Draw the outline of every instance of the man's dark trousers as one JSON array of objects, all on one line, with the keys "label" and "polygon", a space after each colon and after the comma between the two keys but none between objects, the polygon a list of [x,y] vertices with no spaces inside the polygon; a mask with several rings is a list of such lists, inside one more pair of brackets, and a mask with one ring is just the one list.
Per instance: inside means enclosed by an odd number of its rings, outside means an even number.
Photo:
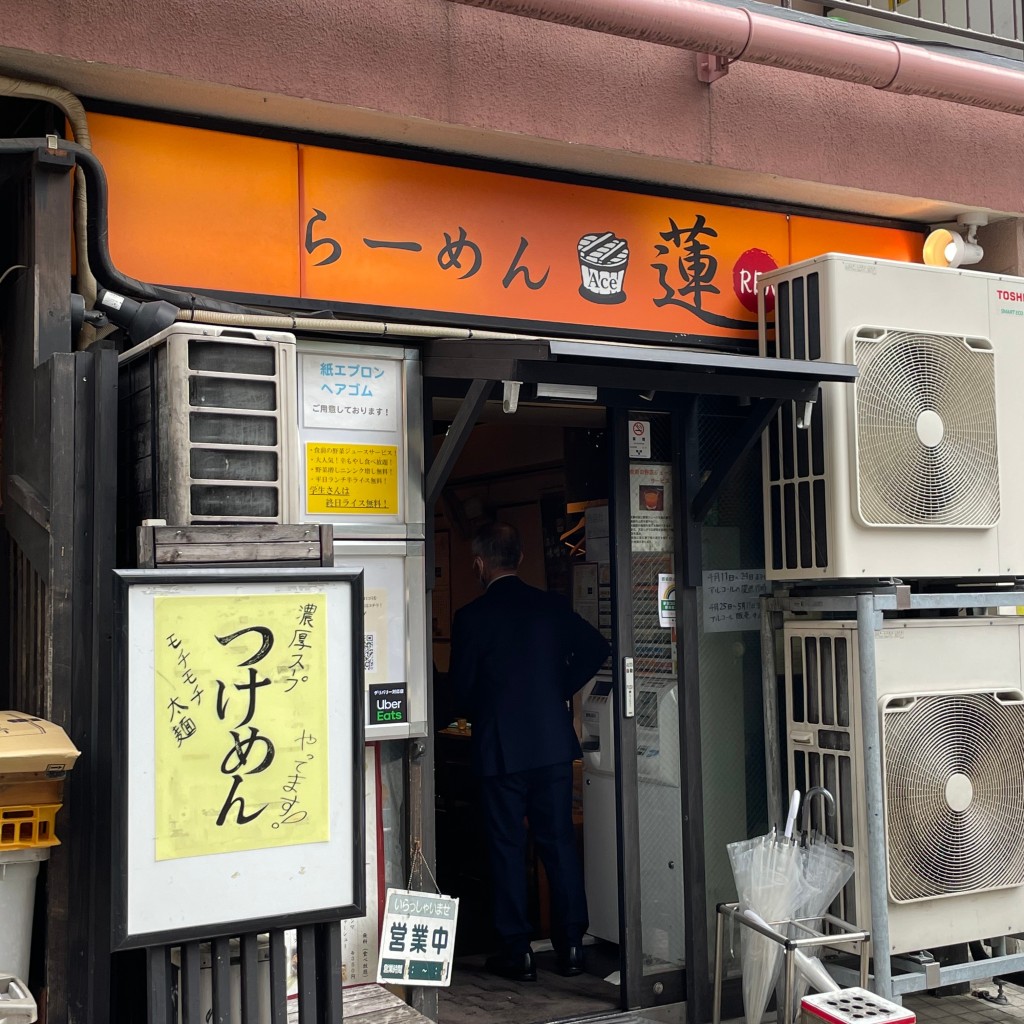
[{"label": "man's dark trousers", "polygon": [[528,818],[533,840],[549,880],[553,929],[551,942],[557,951],[580,945],[588,924],[585,894],[571,815],[565,812],[572,806],[573,772],[571,763],[562,763],[504,775],[488,776],[481,779],[482,811],[487,834],[494,890],[494,923],[505,953],[516,956],[530,949],[531,924],[524,915],[527,905],[527,887],[525,870],[526,838],[522,823],[524,817]]},{"label": "man's dark trousers", "polygon": [[561,951],[565,945],[579,945],[587,923],[585,894],[572,821],[572,763],[582,755],[573,722],[570,700],[607,659],[610,646],[596,629],[571,610],[565,598],[529,586],[512,574],[492,580],[484,595],[459,610],[453,621],[450,678],[456,702],[472,720],[472,762],[481,786],[481,813],[487,830],[497,904],[495,924],[506,954],[526,952],[530,930],[527,914],[524,816],[528,818],[552,887],[553,944]]}]

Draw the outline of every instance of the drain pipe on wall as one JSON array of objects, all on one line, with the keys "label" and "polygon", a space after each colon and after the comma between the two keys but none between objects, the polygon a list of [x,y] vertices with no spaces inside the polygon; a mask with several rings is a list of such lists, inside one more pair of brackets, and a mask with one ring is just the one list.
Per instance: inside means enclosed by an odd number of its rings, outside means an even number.
[{"label": "drain pipe on wall", "polygon": [[744,61],[869,86],[880,90],[925,97],[1019,115],[1024,114],[1024,73],[1008,68],[932,52],[922,46],[868,37],[702,0],[450,0],[466,5],[711,55],[725,62]]},{"label": "drain pipe on wall", "polygon": [[[74,142],[91,151],[91,141],[85,109],[79,99],[67,90],[50,84],[19,79],[0,75],[0,97],[45,101],[57,107],[68,121]],[[85,175],[81,166],[76,166],[75,178],[74,223],[77,287],[88,309],[94,305],[97,293],[96,281],[91,270],[87,249],[87,216],[88,202]],[[93,329],[85,324],[80,347],[87,347],[93,339]]]}]

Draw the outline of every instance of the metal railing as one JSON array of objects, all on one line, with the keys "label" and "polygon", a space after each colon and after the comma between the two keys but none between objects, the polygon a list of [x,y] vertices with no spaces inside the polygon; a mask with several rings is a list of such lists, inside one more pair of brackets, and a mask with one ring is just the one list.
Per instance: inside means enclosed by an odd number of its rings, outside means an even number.
[{"label": "metal railing", "polygon": [[[209,942],[190,942],[147,949],[148,1024],[203,1024],[239,1020],[244,1024],[267,1021],[271,1024],[342,1024],[342,958],[340,922],[300,926],[297,930],[293,964],[289,963],[284,929],[275,929],[268,933],[218,937]],[[287,994],[289,974],[295,974],[296,995],[290,999]]]},{"label": "metal railing", "polygon": [[951,43],[1014,59],[1024,59],[1024,0],[826,0],[819,5],[795,0],[767,0],[778,6],[807,10],[819,6],[823,14],[909,36],[933,41],[945,39]]}]

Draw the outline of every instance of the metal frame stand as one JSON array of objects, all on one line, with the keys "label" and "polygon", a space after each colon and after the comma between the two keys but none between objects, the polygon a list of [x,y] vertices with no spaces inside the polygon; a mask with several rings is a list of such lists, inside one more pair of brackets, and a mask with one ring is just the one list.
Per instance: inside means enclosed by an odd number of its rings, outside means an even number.
[{"label": "metal frame stand", "polygon": [[[755,931],[782,947],[784,956],[783,1014],[778,1020],[788,1023],[793,1020],[793,1007],[796,979],[796,951],[806,947],[826,947],[839,949],[857,946],[860,958],[859,983],[862,988],[867,986],[869,974],[869,932],[856,930],[849,923],[827,914],[821,917],[772,923],[787,930],[802,933],[800,938],[792,938],[773,927],[765,927],[743,914],[738,903],[718,904],[717,913],[712,1024],[721,1024],[721,997],[724,951],[724,924],[726,919]],[[826,935],[821,929],[827,924],[836,930]]]},{"label": "metal frame stand", "polygon": [[[847,614],[855,610],[858,634],[859,680],[866,806],[868,872],[870,893],[872,950],[888,950],[890,944],[880,742],[878,722],[875,634],[883,626],[883,612],[932,611],[1024,606],[1024,590],[912,594],[907,586],[894,585],[872,590],[827,590],[806,596],[770,596],[762,598],[762,666],[768,799],[771,824],[778,824],[783,810],[779,764],[782,749],[779,735],[775,635],[783,623],[784,613]],[[882,998],[897,1001],[904,994],[1024,969],[1024,953],[1007,955],[1002,941],[999,954],[988,960],[943,966],[923,958],[875,956],[870,988]],[[846,968],[829,966],[838,979],[852,984],[856,974]],[[893,965],[906,972],[893,977]]]}]

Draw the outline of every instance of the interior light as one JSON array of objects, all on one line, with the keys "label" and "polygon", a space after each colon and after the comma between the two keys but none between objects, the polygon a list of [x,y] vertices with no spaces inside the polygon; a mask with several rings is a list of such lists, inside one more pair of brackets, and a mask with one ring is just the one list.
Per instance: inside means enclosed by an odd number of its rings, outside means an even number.
[{"label": "interior light", "polygon": [[596,386],[564,384],[537,383],[536,388],[536,394],[538,398],[551,398],[593,402],[597,400],[598,394]]},{"label": "interior light", "polygon": [[[983,258],[984,252],[976,239],[977,227],[987,224],[987,215],[971,213],[958,216],[956,226],[959,230],[944,226],[935,229],[928,235],[923,248],[923,258],[925,265],[954,268],[977,263]],[[966,227],[966,239],[961,232]]]}]

